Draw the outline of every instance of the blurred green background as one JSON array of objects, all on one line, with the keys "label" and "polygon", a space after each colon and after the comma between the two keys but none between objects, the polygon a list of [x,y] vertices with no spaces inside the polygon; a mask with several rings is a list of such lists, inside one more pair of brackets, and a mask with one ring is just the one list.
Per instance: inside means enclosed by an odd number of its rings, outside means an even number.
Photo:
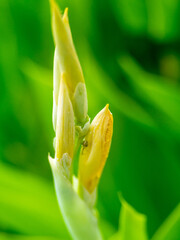
[{"label": "blurred green background", "polygon": [[[126,201],[138,211],[146,215],[148,234],[151,237],[180,201],[180,30],[179,26],[180,18],[180,0],[87,0],[58,0],[62,10],[69,7],[69,20],[75,45],[83,70],[87,86],[89,106],[89,115],[92,119],[108,102],[114,117],[114,131],[111,151],[100,182],[99,186],[97,207],[102,220],[101,227],[108,234],[115,232],[118,228],[120,205],[118,193],[122,194]],[[61,239],[69,239],[68,233],[59,211],[53,187],[52,177],[47,157],[49,151],[53,155],[52,99],[52,75],[54,46],[51,31],[49,1],[45,0],[0,0],[0,233],[0,239],[12,239],[16,235],[61,237]]]}]

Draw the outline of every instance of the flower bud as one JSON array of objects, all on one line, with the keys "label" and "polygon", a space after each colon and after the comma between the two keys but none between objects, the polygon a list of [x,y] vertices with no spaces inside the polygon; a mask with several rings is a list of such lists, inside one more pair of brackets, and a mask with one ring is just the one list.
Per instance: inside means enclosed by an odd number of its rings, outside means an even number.
[{"label": "flower bud", "polygon": [[113,128],[113,118],[111,113],[108,108],[107,104],[106,107],[99,112],[93,120],[88,133],[85,138],[84,143],[81,149],[79,161],[79,168],[78,177],[80,182],[85,188],[91,194],[95,189],[98,183],[107,158],[108,156],[111,143]]},{"label": "flower bud", "polygon": [[67,14],[68,10],[66,7],[63,17],[62,16],[56,3],[52,0],[51,0],[52,18],[52,27],[55,45],[56,48],[60,71],[66,73],[66,84],[69,92],[69,96],[72,102],[74,109],[75,116],[79,122],[84,122],[86,118],[87,114],[87,96],[82,69],[78,58],[76,52],[73,42]]},{"label": "flower bud", "polygon": [[72,104],[70,100],[68,91],[65,80],[64,79],[64,74],[61,74],[61,78],[59,92],[58,101],[57,112],[56,133],[56,146],[55,151],[56,157],[59,161],[61,159],[64,153],[68,154],[71,159],[73,158],[74,149],[75,135],[75,131],[74,114]]},{"label": "flower bud", "polygon": [[85,83],[79,82],[76,87],[73,97],[73,102],[74,110],[76,117],[80,122],[84,122],[87,116],[88,106],[87,99],[87,95]]},{"label": "flower bud", "polygon": [[53,122],[53,126],[55,132],[56,130],[57,114],[58,99],[59,93],[60,78],[61,76],[59,67],[59,63],[57,55],[57,50],[55,50],[54,56],[54,60],[53,77],[53,118],[52,116]]}]

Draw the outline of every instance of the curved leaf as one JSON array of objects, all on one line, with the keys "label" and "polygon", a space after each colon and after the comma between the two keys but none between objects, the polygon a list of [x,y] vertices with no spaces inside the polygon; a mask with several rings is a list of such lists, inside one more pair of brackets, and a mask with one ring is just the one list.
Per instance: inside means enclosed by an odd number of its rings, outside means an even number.
[{"label": "curved leaf", "polygon": [[180,238],[180,203],[170,215],[167,219],[157,231],[153,237],[152,240],[179,240]]}]

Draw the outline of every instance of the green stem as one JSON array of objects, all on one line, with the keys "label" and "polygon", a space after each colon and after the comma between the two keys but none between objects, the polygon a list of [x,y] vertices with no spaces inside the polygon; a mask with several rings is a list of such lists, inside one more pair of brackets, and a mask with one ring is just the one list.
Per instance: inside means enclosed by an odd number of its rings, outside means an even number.
[{"label": "green stem", "polygon": [[56,160],[49,157],[49,159],[53,174],[56,193],[59,205],[60,208],[67,227],[73,239],[78,240],[103,240],[102,236],[98,227],[97,220],[93,212],[88,206],[77,194],[74,190],[71,183],[68,179],[64,174],[64,170],[61,164]]}]

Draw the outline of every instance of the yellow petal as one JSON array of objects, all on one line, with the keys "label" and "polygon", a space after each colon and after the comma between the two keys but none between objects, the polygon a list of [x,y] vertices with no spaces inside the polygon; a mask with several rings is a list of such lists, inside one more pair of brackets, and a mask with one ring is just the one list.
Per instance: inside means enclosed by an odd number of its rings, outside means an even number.
[{"label": "yellow petal", "polygon": [[57,50],[55,49],[54,57],[54,61],[53,78],[53,126],[54,130],[56,130],[57,116],[58,97],[59,93],[60,79],[61,76],[59,66],[59,61],[57,55]]},{"label": "yellow petal", "polygon": [[90,193],[93,192],[96,187],[98,183],[104,167],[106,160],[108,156],[111,143],[113,128],[113,118],[111,113],[108,108],[107,104],[106,107],[100,111],[94,119],[90,127],[90,129],[85,139],[84,146],[82,146],[80,154],[79,165],[79,171],[78,176],[81,183]]},{"label": "yellow petal", "polygon": [[57,112],[56,134],[56,158],[60,160],[65,152],[66,153],[71,157],[72,160],[73,156],[74,149],[75,135],[75,131],[74,114],[72,104],[70,100],[68,91],[64,78],[64,74],[61,74],[61,78],[59,94]]}]

